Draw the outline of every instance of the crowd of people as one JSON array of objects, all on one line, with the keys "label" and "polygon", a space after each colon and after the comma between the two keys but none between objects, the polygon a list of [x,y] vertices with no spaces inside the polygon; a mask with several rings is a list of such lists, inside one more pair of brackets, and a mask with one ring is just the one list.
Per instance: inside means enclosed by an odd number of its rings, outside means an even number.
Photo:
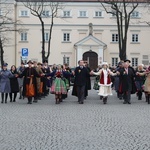
[{"label": "crowd of people", "polygon": [[30,59],[26,64],[22,63],[18,68],[13,64],[10,69],[7,68],[9,64],[4,63],[0,72],[0,85],[1,99],[1,103],[7,103],[8,96],[11,102],[16,102],[17,95],[19,92],[19,99],[23,99],[28,98],[28,104],[36,103],[50,94],[55,94],[55,103],[60,104],[68,96],[68,92],[70,88],[70,81],[73,77],[74,81],[72,95],[77,97],[79,104],[84,104],[84,100],[88,97],[88,90],[91,90],[91,76],[96,78],[95,79],[93,88],[98,91],[97,92],[104,104],[107,104],[108,96],[112,94],[112,89],[115,89],[118,99],[123,100],[123,104],[131,104],[131,94],[136,94],[138,99],[138,100],[142,100],[144,92],[146,102],[150,103],[150,67],[145,67],[142,63],[135,69],[130,66],[130,60],[120,61],[115,68],[110,68],[107,62],[103,62],[101,66],[99,66],[96,70],[92,70],[89,68],[87,63],[82,60],[78,61],[78,66],[72,71],[68,64],[60,65],[55,65],[50,66],[47,61],[37,63],[36,61],[32,62]]}]

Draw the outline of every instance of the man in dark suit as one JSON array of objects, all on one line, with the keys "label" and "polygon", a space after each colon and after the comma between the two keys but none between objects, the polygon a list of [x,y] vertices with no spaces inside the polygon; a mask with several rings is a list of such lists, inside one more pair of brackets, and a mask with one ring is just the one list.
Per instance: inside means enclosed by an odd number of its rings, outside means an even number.
[{"label": "man in dark suit", "polygon": [[79,61],[79,66],[77,67],[76,68],[74,73],[75,77],[74,88],[73,86],[73,91],[72,95],[74,95],[78,97],[78,100],[79,104],[83,104],[84,102],[85,92],[87,77],[91,75],[89,74],[88,70],[84,67],[84,61],[82,60]]},{"label": "man in dark suit", "polygon": [[130,66],[129,68],[129,64],[130,63],[126,62],[125,61],[124,66],[119,72],[120,75],[122,80],[120,83],[122,84],[119,85],[119,89],[121,93],[122,91],[124,95],[124,103],[122,104],[131,104],[131,93],[133,89],[133,82],[134,84],[133,80],[135,75],[133,69],[132,70]]}]

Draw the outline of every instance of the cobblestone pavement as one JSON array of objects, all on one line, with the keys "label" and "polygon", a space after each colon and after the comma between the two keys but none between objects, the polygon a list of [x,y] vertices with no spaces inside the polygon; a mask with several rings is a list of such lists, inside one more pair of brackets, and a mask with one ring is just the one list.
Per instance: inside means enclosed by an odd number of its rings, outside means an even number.
[{"label": "cobblestone pavement", "polygon": [[140,101],[136,100],[136,96],[134,94],[132,97],[132,105],[123,105],[121,100],[117,100],[115,91],[113,96],[109,97],[107,105],[104,105],[95,91],[91,90],[87,99],[83,105],[77,103],[77,97],[72,97],[70,91],[69,96],[62,104],[56,105],[54,99],[54,95],[50,95],[45,99],[42,100],[35,104],[27,105],[27,100],[19,100],[15,103],[0,104],[0,150],[150,150],[150,106],[144,100]]}]

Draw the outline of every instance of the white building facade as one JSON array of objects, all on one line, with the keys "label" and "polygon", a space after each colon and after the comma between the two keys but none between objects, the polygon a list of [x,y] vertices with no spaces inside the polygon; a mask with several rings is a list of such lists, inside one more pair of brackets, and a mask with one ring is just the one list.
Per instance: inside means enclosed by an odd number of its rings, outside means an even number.
[{"label": "white building facade", "polygon": [[[118,36],[117,25],[115,17],[110,14],[107,14],[99,2],[61,2],[62,8],[58,12],[58,18],[54,18],[54,24],[52,34],[51,48],[49,60],[49,64],[60,64],[67,63],[73,67],[77,65],[78,60],[82,59],[88,62],[93,70],[95,68],[104,61],[106,61],[112,66],[116,66],[119,61],[120,61],[119,57]],[[24,6],[22,2],[11,3],[14,10],[13,14],[15,20],[19,20],[21,22],[21,26],[16,24],[15,28],[22,28],[22,32],[10,33],[11,38],[9,46],[6,48],[4,48],[4,60],[10,65],[14,64],[18,66],[22,59],[33,60],[40,62],[42,61],[41,50],[42,52],[41,33],[41,27],[39,19],[31,14],[29,9]],[[150,27],[144,23],[144,20],[148,20],[150,16],[147,9],[144,4],[140,4],[133,13],[128,33],[127,50],[127,58],[131,60],[132,66],[136,66],[142,63],[149,66],[150,54]],[[44,17],[43,18],[45,25],[45,39],[47,42],[49,35],[48,31],[49,27],[49,22],[50,18]],[[22,49],[24,48],[28,50],[28,57],[22,57]],[[45,14],[49,15],[49,10],[45,10]]]}]

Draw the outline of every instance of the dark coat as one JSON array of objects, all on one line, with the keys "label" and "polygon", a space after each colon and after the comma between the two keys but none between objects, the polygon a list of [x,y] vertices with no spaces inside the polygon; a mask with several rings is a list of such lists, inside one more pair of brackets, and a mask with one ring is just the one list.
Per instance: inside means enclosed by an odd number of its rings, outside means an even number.
[{"label": "dark coat", "polygon": [[23,96],[26,96],[26,85],[30,83],[30,77],[33,76],[33,79],[32,84],[34,84],[35,90],[35,96],[37,96],[37,86],[35,85],[37,85],[36,81],[36,77],[40,77],[40,76],[34,68],[28,68],[30,67],[27,68],[22,72],[23,73],[18,76],[21,78],[24,76],[23,87]]},{"label": "dark coat", "polygon": [[[19,86],[18,79],[14,76],[10,78],[10,81],[11,93],[15,93],[19,92]],[[12,72],[11,70],[11,73],[14,75],[19,73],[16,72]]]},{"label": "dark coat", "polygon": [[84,67],[82,69],[79,67],[78,66],[75,70],[75,79],[73,87],[72,95],[77,96],[77,86],[86,86],[87,82],[87,77],[91,76],[90,75],[87,69]]},{"label": "dark coat", "polygon": [[[87,79],[86,84],[87,90],[91,90],[91,80],[89,75],[88,74],[86,81]],[[88,67],[86,67],[87,70],[90,75],[91,69]]]},{"label": "dark coat", "polygon": [[134,73],[133,70],[130,68],[128,68],[128,74],[125,73],[125,69],[123,67],[120,71],[120,78],[121,76],[119,86],[119,92],[124,92],[131,91],[132,95],[133,94],[136,92],[136,88],[134,79],[135,75],[135,71]]}]

